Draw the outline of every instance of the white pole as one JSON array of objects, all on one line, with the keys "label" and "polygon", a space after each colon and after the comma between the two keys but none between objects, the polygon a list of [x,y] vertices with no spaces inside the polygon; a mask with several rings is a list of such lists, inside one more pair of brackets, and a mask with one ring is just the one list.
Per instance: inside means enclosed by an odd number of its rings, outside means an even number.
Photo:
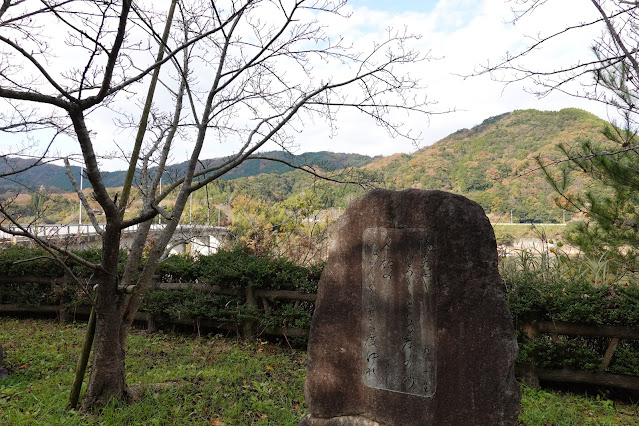
[{"label": "white pole", "polygon": [[[80,226],[82,223],[82,202],[80,199],[79,204],[79,217],[78,223],[79,225],[78,230],[80,233]],[[82,192],[83,188],[83,167],[81,164],[80,177],[80,192]]]},{"label": "white pole", "polygon": [[[162,176],[160,176],[159,185],[159,192],[161,195],[162,191]],[[161,214],[158,214],[158,224],[161,224]]]},{"label": "white pole", "polygon": [[189,223],[191,226],[192,222],[192,198],[193,194],[191,193],[189,197],[190,210],[189,213]]}]

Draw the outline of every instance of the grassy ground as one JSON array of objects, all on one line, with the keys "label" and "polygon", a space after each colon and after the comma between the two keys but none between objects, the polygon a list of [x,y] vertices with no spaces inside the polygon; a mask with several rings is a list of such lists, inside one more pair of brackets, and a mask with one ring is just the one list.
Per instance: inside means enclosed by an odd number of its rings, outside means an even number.
[{"label": "grassy ground", "polygon": [[132,405],[114,403],[106,407],[99,413],[88,415],[66,409],[76,358],[79,353],[85,325],[60,325],[51,321],[20,320],[0,318],[0,340],[5,350],[5,363],[14,372],[8,377],[0,381],[0,425],[27,425],[31,424],[72,425],[88,424],[121,425],[213,424],[240,425],[258,424],[295,425],[306,411],[302,391],[305,372],[303,352],[283,349],[267,343],[255,342],[244,344],[220,337],[198,338],[172,334],[154,334],[149,336],[140,331],[135,331],[128,342],[129,354],[127,360],[127,385],[141,386],[141,394]]},{"label": "grassy ground", "polygon": [[[305,353],[262,342],[241,343],[220,337],[196,337],[173,334],[147,334],[136,330],[129,339],[128,385],[139,386],[140,395],[133,404],[112,403],[98,413],[87,414],[68,410],[66,406],[76,358],[79,352],[84,330],[84,324],[60,325],[53,321],[0,318],[0,341],[6,350],[4,363],[13,373],[0,382],[0,425],[50,424],[55,425],[120,425],[124,424],[147,425],[193,424],[200,425],[296,425],[306,410],[303,394]],[[538,425],[566,425],[595,424],[600,425],[639,424],[639,412],[637,406],[625,405],[600,398],[591,398],[523,388],[521,424]]]}]

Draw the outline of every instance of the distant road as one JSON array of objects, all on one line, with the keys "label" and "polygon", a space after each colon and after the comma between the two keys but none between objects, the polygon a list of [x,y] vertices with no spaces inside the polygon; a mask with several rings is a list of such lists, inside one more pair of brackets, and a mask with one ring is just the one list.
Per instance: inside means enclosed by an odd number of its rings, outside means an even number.
[{"label": "distant road", "polygon": [[538,226],[565,226],[568,224],[564,223],[493,223],[491,222],[492,225],[521,225],[519,226],[524,225],[529,226],[533,225]]}]

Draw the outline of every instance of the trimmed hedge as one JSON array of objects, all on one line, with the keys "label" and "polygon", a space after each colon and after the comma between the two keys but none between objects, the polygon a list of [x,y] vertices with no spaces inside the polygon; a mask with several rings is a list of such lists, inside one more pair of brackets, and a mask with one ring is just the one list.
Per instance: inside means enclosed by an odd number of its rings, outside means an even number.
[{"label": "trimmed hedge", "polygon": [[[538,275],[531,272],[520,272],[511,275],[504,280],[507,301],[515,321],[519,346],[519,362],[523,364],[534,358],[538,368],[562,368],[566,367],[578,370],[594,371],[600,368],[609,342],[608,338],[568,336],[561,336],[554,342],[547,336],[543,335],[536,338],[529,338],[522,328],[526,322],[548,321],[600,325],[615,325],[639,328],[639,286],[632,284],[622,283],[595,284],[587,280],[556,280],[548,281],[540,279]],[[639,341],[622,340],[617,349],[612,362],[605,371],[612,373],[639,376]]]},{"label": "trimmed hedge", "polygon": [[[269,290],[291,290],[303,293],[316,293],[322,266],[304,267],[286,259],[253,255],[247,247],[239,246],[229,250],[221,250],[214,254],[193,258],[181,255],[171,256],[159,266],[157,273],[161,282],[204,283],[239,290],[250,288]],[[181,290],[151,290],[145,296],[140,311],[149,313],[158,322],[174,319],[195,318],[210,320],[239,326],[247,321],[255,323],[259,331],[280,327],[309,328],[314,304],[307,302],[298,303],[271,298],[268,302],[268,312],[260,307],[247,306],[244,295],[230,296],[210,293],[193,289]],[[54,285],[27,283],[2,286],[2,303],[26,306],[53,305],[69,306],[86,304],[85,293],[73,285]],[[0,270],[6,276],[40,276],[59,278],[64,275],[64,269],[50,260],[43,257],[46,253],[41,250],[13,247],[0,252]],[[93,262],[100,262],[101,250],[92,249],[75,254]],[[87,278],[91,275],[89,269],[71,261],[67,265],[78,275]],[[123,270],[126,258],[123,252],[119,264],[119,275]],[[24,259],[33,259],[26,262],[19,262]]]},{"label": "trimmed hedge", "polygon": [[[214,254],[200,257],[196,259],[181,255],[169,257],[158,269],[159,281],[164,282],[182,282],[205,283],[239,290],[249,288],[268,290],[289,290],[304,293],[316,293],[322,269],[320,266],[302,266],[284,258],[275,258],[264,256],[254,256],[246,246],[238,246],[230,250],[221,250]],[[269,308],[267,312],[260,308],[247,306],[244,296],[228,296],[203,292],[195,290],[153,290],[146,295],[140,310],[150,313],[156,318],[180,319],[186,317],[208,319],[233,324],[239,326],[247,321],[257,323],[258,331],[280,327],[309,328],[314,304],[307,302],[297,303],[271,298],[268,302]]]},{"label": "trimmed hedge", "polygon": [[[15,245],[10,247],[0,250],[0,276],[12,277],[13,276],[34,276],[56,278],[64,277],[65,272],[63,267],[51,259],[49,254],[42,249],[37,249],[27,248],[23,246]],[[71,250],[71,252],[81,258],[94,263],[99,263],[101,258],[101,249],[89,249],[87,250]],[[75,274],[81,277],[88,277],[91,273],[90,269],[71,259],[63,259],[66,266],[70,268]],[[118,272],[121,275],[124,269],[126,258],[126,253],[121,252],[119,257]]]},{"label": "trimmed hedge", "polygon": [[504,280],[508,304],[514,317],[520,321],[528,321],[532,320],[557,321],[605,325],[619,325],[639,328],[639,286],[627,284],[611,283],[604,285],[594,284],[586,280],[571,280],[545,281],[541,279],[535,273],[520,273]]},{"label": "trimmed hedge", "polygon": [[311,293],[316,291],[322,269],[320,266],[304,267],[284,258],[275,258],[264,256],[254,256],[246,246],[238,246],[230,250],[221,250],[214,254],[201,256],[196,259],[183,255],[171,256],[159,266],[157,273],[161,282],[198,282],[238,289],[242,289],[250,287],[268,290],[292,290],[304,293]]},{"label": "trimmed hedge", "polygon": [[36,276],[56,278],[64,275],[64,269],[51,260],[44,257],[48,255],[43,249],[31,249],[16,245],[0,251],[0,276],[10,277],[11,276]]}]

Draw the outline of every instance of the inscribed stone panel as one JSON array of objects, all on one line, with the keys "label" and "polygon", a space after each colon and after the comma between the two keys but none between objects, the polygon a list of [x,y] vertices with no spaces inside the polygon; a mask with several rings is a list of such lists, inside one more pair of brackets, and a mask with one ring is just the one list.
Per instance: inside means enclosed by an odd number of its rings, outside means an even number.
[{"label": "inscribed stone panel", "polygon": [[434,249],[421,228],[389,228],[377,227],[365,229],[363,235],[362,270],[362,310],[363,314],[362,333],[362,372],[364,384],[369,387],[427,397],[434,395],[436,384],[435,315],[431,268],[429,262],[429,253]]}]

